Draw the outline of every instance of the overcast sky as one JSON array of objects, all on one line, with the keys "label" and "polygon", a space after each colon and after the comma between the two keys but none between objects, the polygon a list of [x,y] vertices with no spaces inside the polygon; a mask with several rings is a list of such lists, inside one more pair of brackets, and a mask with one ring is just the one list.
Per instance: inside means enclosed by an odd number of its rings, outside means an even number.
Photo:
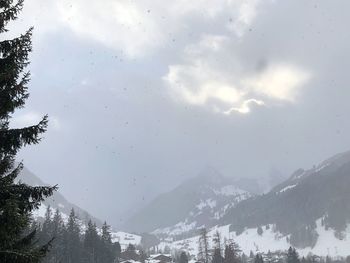
[{"label": "overcast sky", "polygon": [[11,25],[13,35],[22,32],[29,26],[35,25],[34,51],[31,57],[32,80],[30,86],[31,96],[25,109],[17,113],[13,126],[28,125],[47,112],[50,117],[50,128],[41,144],[24,150],[20,154],[26,166],[46,182],[59,185],[61,192],[71,201],[116,226],[131,206],[145,204],[157,194],[168,190],[187,178],[194,176],[206,166],[213,166],[227,176],[262,178],[268,176],[271,170],[277,170],[286,176],[299,167],[307,168],[336,153],[350,149],[350,100],[349,78],[350,60],[349,1],[261,0],[180,0],[174,1],[156,0],[140,1],[108,0],[25,0],[26,7],[20,19]]}]

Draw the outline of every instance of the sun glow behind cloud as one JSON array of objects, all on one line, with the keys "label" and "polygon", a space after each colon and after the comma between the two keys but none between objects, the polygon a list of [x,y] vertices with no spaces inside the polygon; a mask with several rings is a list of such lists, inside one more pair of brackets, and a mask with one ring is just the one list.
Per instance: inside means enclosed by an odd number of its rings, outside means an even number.
[{"label": "sun glow behind cloud", "polygon": [[192,44],[187,47],[184,52],[184,64],[170,65],[167,75],[163,77],[174,99],[182,101],[189,104],[211,108],[215,112],[221,113],[227,115],[234,113],[246,114],[251,112],[251,106],[263,106],[268,105],[272,101],[286,102],[290,103],[295,102],[298,95],[311,76],[309,72],[289,63],[282,63],[274,62],[258,71],[248,72],[235,65],[221,65],[215,61],[227,61],[229,55],[233,61],[239,59],[230,51],[230,44],[232,40],[226,36],[210,35],[204,35],[198,43]]},{"label": "sun glow behind cloud", "polygon": [[307,72],[300,69],[295,66],[289,65],[275,65],[270,67],[266,70],[259,74],[254,75],[250,78],[243,80],[243,85],[247,87],[251,90],[259,94],[262,94],[268,97],[279,100],[286,101],[295,101],[296,97],[303,86],[310,78],[310,73]]}]

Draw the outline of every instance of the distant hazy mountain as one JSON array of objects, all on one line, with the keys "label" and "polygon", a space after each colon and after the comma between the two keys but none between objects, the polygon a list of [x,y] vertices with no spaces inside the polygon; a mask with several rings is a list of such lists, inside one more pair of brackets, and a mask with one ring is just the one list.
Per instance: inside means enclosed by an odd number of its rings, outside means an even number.
[{"label": "distant hazy mountain", "polygon": [[[98,226],[102,226],[102,222],[98,219],[90,214],[85,210],[74,204],[67,201],[65,197],[58,191],[56,191],[53,196],[50,197],[45,200],[39,210],[35,211],[34,215],[38,217],[43,217],[45,213],[46,207],[49,205],[54,210],[58,209],[62,213],[64,217],[68,217],[72,208],[74,208],[76,214],[85,224],[90,219],[95,222]],[[24,168],[21,173],[19,177],[20,180],[28,184],[33,186],[40,185],[48,185],[43,182],[40,178],[35,175],[26,168]]]},{"label": "distant hazy mountain", "polygon": [[232,208],[242,201],[252,196],[248,191],[238,188],[233,179],[227,178],[223,176],[212,168],[208,168],[196,177],[186,181],[170,192],[160,195],[152,202],[138,213],[129,219],[124,228],[130,231],[143,232],[152,232],[161,235],[170,235],[174,236],[192,232],[205,225],[210,225],[219,220],[225,214],[228,209]]},{"label": "distant hazy mountain", "polygon": [[[90,219],[97,224],[98,228],[102,226],[102,222],[97,218],[91,215],[90,213],[76,205],[70,202],[58,191],[56,191],[53,196],[45,200],[38,210],[35,210],[33,214],[34,218],[39,221],[43,220],[46,212],[46,209],[49,205],[53,210],[58,209],[61,213],[63,220],[66,222],[72,208],[74,207],[75,213],[80,220],[81,225],[83,230],[87,223]],[[141,243],[142,236],[137,235],[120,231],[119,232],[115,232],[111,232],[113,242],[119,242],[123,250],[130,244],[137,245]],[[21,181],[33,186],[40,185],[47,185],[38,177],[28,170],[29,169],[24,168],[21,173],[19,177]]]}]

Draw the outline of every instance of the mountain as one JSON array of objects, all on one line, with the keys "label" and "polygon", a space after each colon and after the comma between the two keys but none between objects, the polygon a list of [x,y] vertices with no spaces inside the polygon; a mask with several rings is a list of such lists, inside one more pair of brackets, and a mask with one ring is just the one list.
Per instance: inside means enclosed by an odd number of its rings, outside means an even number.
[{"label": "mountain", "polygon": [[240,202],[252,196],[250,192],[237,187],[234,180],[223,176],[213,168],[207,168],[197,176],[181,184],[173,190],[167,193],[160,195],[147,206],[128,220],[124,228],[130,231],[143,232],[152,232],[160,236],[164,235],[169,236],[178,236],[186,233],[187,235],[203,226],[210,225],[219,220],[225,214],[227,210],[233,208]]},{"label": "mountain", "polygon": [[[64,219],[68,217],[72,208],[73,208],[75,212],[79,219],[81,219],[86,224],[90,219],[95,222],[98,226],[102,226],[102,222],[97,218],[93,216],[85,210],[74,204],[70,202],[57,190],[52,196],[46,199],[38,210],[34,212],[34,216],[39,220],[43,218],[45,214],[47,206],[49,206],[54,210],[59,209]],[[33,186],[42,185],[48,185],[26,168],[24,167],[19,176],[19,180],[23,182]]]},{"label": "mountain", "polygon": [[269,193],[244,201],[232,209],[228,210],[221,220],[220,224],[231,223],[231,229],[240,232],[245,228],[256,227],[269,224],[273,224],[276,230],[285,235],[291,235],[289,237],[291,244],[301,248],[315,245],[319,234],[315,230],[317,220],[321,219],[324,227],[334,229],[336,236],[342,239],[347,226],[350,221],[350,152],[338,154],[326,160],[319,165],[308,170],[300,169],[293,173],[289,179],[275,187]]},{"label": "mountain", "polygon": [[[43,221],[46,211],[47,207],[50,206],[54,210],[58,209],[59,210],[64,221],[66,222],[72,208],[74,209],[75,213],[79,219],[84,231],[85,227],[90,219],[100,228],[102,225],[102,221],[89,213],[89,212],[70,202],[57,190],[53,195],[45,200],[41,205],[37,211],[36,209],[33,213],[34,218],[39,221]],[[123,250],[130,244],[137,245],[141,243],[142,236],[134,234],[121,231],[111,231],[112,241],[115,242],[119,242]],[[19,180],[23,182],[33,186],[40,185],[47,185],[41,179],[31,172],[26,168],[24,168],[19,176]]]},{"label": "mountain", "polygon": [[[234,239],[241,247],[244,252],[249,253],[250,250],[264,252],[287,249],[291,245],[297,247],[301,254],[305,255],[310,252],[320,255],[346,256],[349,254],[350,238],[350,151],[333,156],[318,165],[308,170],[298,169],[288,179],[276,186],[266,194],[252,196],[227,208],[220,218],[209,222],[205,225],[209,230],[209,236],[218,230],[221,234],[223,239]],[[182,240],[170,241],[164,238],[159,247],[167,246],[178,249],[184,249],[196,256],[198,243],[198,235],[193,235]]]}]

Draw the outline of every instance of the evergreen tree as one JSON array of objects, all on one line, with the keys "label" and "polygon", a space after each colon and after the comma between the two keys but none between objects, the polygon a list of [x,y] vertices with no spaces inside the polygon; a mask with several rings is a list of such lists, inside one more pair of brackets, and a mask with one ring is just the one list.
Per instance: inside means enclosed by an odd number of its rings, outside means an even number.
[{"label": "evergreen tree", "polygon": [[287,261],[285,262],[290,263],[300,263],[300,261],[298,253],[297,253],[295,248],[290,247],[288,250],[287,255]]},{"label": "evergreen tree", "polygon": [[[24,106],[25,102],[29,95],[27,85],[30,79],[30,74],[24,70],[28,64],[28,56],[32,49],[31,36],[32,38],[32,29],[29,29],[26,33],[14,39],[0,41],[0,212],[0,262],[24,262],[28,263],[33,262],[39,262],[44,257],[48,250],[50,242],[41,246],[35,244],[36,228],[30,232],[25,234],[25,229],[29,228],[31,214],[33,210],[38,208],[42,201],[47,197],[52,195],[56,187],[37,186],[33,187],[21,182],[15,181],[23,167],[22,163],[15,165],[15,156],[22,147],[39,143],[41,134],[45,132],[47,127],[47,115],[38,124],[23,128],[10,129],[9,126],[11,117],[15,110]],[[14,1],[12,0],[0,0],[0,34],[7,32],[6,26],[11,21],[16,19],[23,6],[23,0]]]},{"label": "evergreen tree", "polygon": [[219,232],[217,230],[216,232],[213,239],[215,246],[213,253],[212,259],[212,263],[223,263],[224,259],[222,256],[221,243],[221,237]]},{"label": "evergreen tree", "polygon": [[113,247],[111,239],[110,227],[105,221],[102,227],[102,231],[101,240],[102,244],[101,253],[101,262],[107,263],[111,262],[112,263],[116,256],[115,252],[113,251]]},{"label": "evergreen tree", "polygon": [[263,233],[263,230],[261,226],[260,225],[257,229],[257,232],[260,237]]},{"label": "evergreen tree", "polygon": [[143,249],[139,249],[139,255],[140,253],[139,259],[140,257],[140,262],[145,263],[145,262],[147,258],[148,257],[146,253]]},{"label": "evergreen tree", "polygon": [[204,228],[200,230],[199,247],[199,254],[198,256],[199,260],[205,263],[209,263],[210,262],[209,245],[208,241],[207,230]]},{"label": "evergreen tree", "polygon": [[138,261],[139,259],[139,255],[137,254],[135,246],[133,244],[129,244],[125,251],[123,253],[123,259],[128,260],[133,260]]},{"label": "evergreen tree", "polygon": [[52,219],[52,211],[50,206],[48,206],[45,213],[45,217],[42,227],[40,238],[42,241],[46,242],[53,238],[53,234]]},{"label": "evergreen tree", "polygon": [[215,248],[213,252],[212,261],[212,263],[222,263],[224,262],[224,258],[222,257],[221,252],[219,248]]},{"label": "evergreen tree", "polygon": [[63,239],[64,245],[63,254],[65,258],[63,262],[68,263],[76,263],[81,262],[82,250],[80,236],[80,227],[78,222],[78,218],[76,217],[74,209],[72,209],[69,216],[66,228],[65,227]]},{"label": "evergreen tree", "polygon": [[171,252],[171,250],[169,246],[167,245],[164,247],[163,254],[170,254]]},{"label": "evergreen tree", "polygon": [[243,263],[247,263],[248,262],[248,258],[246,254],[244,253],[242,253],[241,258],[241,262]]},{"label": "evergreen tree", "polygon": [[95,224],[93,224],[91,220],[89,220],[87,228],[85,232],[84,240],[83,244],[85,257],[85,262],[93,263],[98,262],[98,257],[99,253],[98,248],[99,250],[99,238]]},{"label": "evergreen tree", "polygon": [[264,263],[263,257],[259,254],[256,254],[254,261],[254,263]]},{"label": "evergreen tree", "polygon": [[219,232],[217,230],[214,235],[213,242],[214,240],[215,248],[219,249],[218,250],[218,253],[219,251],[221,256],[222,252],[221,241],[221,236]]},{"label": "evergreen tree", "polygon": [[[61,214],[57,208],[56,210],[52,220],[50,232],[52,236],[54,239],[50,251],[43,261],[43,263],[54,263],[63,262],[64,256],[63,257],[64,248],[65,246],[63,241],[64,239],[64,234],[65,228],[63,220],[61,216]],[[44,228],[43,227],[42,232],[44,232]]]},{"label": "evergreen tree", "polygon": [[114,255],[114,256],[116,263],[120,262],[121,252],[121,247],[119,242],[116,242],[112,244],[113,250],[115,254]]},{"label": "evergreen tree", "polygon": [[224,262],[227,263],[238,263],[239,261],[239,254],[240,250],[238,245],[235,242],[231,241],[225,246],[224,257]]},{"label": "evergreen tree", "polygon": [[187,252],[182,251],[180,255],[179,262],[180,263],[188,263],[188,257],[186,253]]}]

